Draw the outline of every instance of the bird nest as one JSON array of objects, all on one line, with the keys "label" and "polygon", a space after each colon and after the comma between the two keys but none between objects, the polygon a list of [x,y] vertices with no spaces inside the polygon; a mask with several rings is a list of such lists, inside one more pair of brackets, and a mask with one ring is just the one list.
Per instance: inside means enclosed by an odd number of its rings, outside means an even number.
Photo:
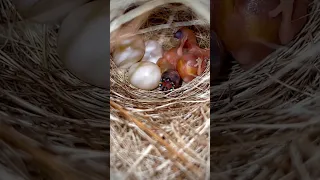
[{"label": "bird nest", "polygon": [[307,24],[298,36],[291,43],[284,47],[280,47],[257,66],[249,71],[243,72],[238,65],[234,65],[229,81],[218,86],[211,87],[211,96],[212,108],[210,137],[212,142],[211,147],[211,178],[216,179],[279,179],[283,180],[292,179],[318,179],[320,175],[318,168],[320,131],[319,121],[320,115],[319,97],[320,87],[320,69],[319,52],[320,44],[319,40],[320,34],[320,1],[314,0],[310,5]]},{"label": "bird nest", "polygon": [[0,179],[15,179],[19,180],[36,179],[54,179],[75,180],[104,179],[109,174],[108,169],[109,153],[105,150],[109,148],[109,112],[107,107],[109,106],[108,91],[94,87],[80,81],[65,69],[58,57],[56,50],[57,31],[59,27],[47,25],[34,24],[22,22],[10,0],[1,0],[0,5],[0,133]]},{"label": "bird nest", "polygon": [[[157,89],[150,91],[141,90],[132,86],[128,81],[128,70],[120,70],[111,60],[110,94],[111,102],[110,121],[111,173],[120,175],[117,179],[121,177],[130,177],[133,179],[175,179],[179,178],[198,179],[202,179],[209,176],[209,136],[210,114],[210,71],[209,65],[202,75],[174,90],[169,93],[165,93]],[[143,24],[136,33],[142,35],[145,40],[155,40],[159,42],[165,50],[178,46],[179,44],[178,40],[173,37],[174,33],[182,26],[187,27],[195,32],[200,47],[205,48],[209,48],[210,42],[210,26],[208,22],[199,17],[190,4],[177,4],[167,3],[157,6],[150,2],[152,9],[147,21]],[[139,12],[144,12],[146,6],[139,6],[134,9],[140,8]],[[195,4],[203,4],[198,2],[192,2]]]},{"label": "bird nest", "polygon": [[[279,48],[256,67],[244,73],[238,65],[234,65],[229,80],[220,85],[211,87],[211,97],[209,92],[210,82],[210,73],[208,68],[203,75],[168,94],[156,91],[141,91],[129,85],[126,72],[118,70],[111,60],[110,78],[111,82],[110,97],[111,104],[109,113],[109,92],[83,83],[66,70],[57,56],[56,50],[57,26],[17,23],[20,18],[9,0],[2,0],[0,4],[0,68],[0,178],[9,179],[104,179],[108,174],[109,153],[105,151],[110,145],[111,179],[119,179],[125,177],[132,179],[207,179],[216,179],[315,179],[320,177],[318,169],[320,127],[319,126],[319,72],[320,2],[316,0],[311,4],[308,23],[296,39],[287,46]],[[208,47],[209,41],[208,19],[205,15],[209,10],[201,6],[208,1],[178,0],[156,1],[145,6],[153,11],[148,20],[139,30],[145,39],[159,40],[167,50],[177,44],[172,35],[179,26],[187,26],[195,31],[201,47]],[[112,0],[117,5],[124,7],[130,5],[129,1]],[[186,5],[173,9],[169,2],[179,2]],[[211,121],[209,117],[209,103],[211,99]]]}]

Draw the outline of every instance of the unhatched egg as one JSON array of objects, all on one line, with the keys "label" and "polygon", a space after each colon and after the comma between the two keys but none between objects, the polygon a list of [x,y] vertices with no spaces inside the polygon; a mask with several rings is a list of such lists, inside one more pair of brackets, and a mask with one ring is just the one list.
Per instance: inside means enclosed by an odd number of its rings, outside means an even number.
[{"label": "unhatched egg", "polygon": [[130,67],[128,75],[129,75],[129,82],[134,86],[141,89],[148,90],[152,90],[158,87],[159,86],[159,82],[161,78],[161,72],[159,67],[155,64],[151,62],[146,61],[142,61],[134,64]]},{"label": "unhatched egg", "polygon": [[154,40],[149,40],[145,42],[145,53],[143,59],[142,57],[142,61],[148,61],[152,62],[156,64],[158,60],[162,57],[163,53],[163,49],[161,45],[161,44]]},{"label": "unhatched egg", "polygon": [[144,55],[145,49],[145,45],[143,40],[140,36],[136,35],[122,40],[118,42],[115,48],[115,50],[113,54],[114,59],[113,60],[118,67],[121,68],[128,68],[135,63],[141,60]]}]

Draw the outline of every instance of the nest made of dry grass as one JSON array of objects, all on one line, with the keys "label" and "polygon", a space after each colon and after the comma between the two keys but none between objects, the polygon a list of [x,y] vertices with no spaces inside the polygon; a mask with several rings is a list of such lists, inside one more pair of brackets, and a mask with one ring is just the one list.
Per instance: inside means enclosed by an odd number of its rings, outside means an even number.
[{"label": "nest made of dry grass", "polygon": [[[173,179],[184,173],[185,178],[191,178],[198,174],[208,179],[211,166],[211,179],[314,179],[319,178],[319,93],[319,17],[320,1],[314,0],[310,7],[309,20],[307,25],[296,39],[286,47],[281,47],[257,67],[247,72],[242,71],[235,65],[229,81],[211,88],[212,109],[211,123],[208,116],[209,108],[209,92],[198,95],[202,90],[191,91],[187,88],[191,83],[181,88],[182,93],[174,92],[166,96],[158,93],[142,92],[127,86],[121,88],[119,93],[114,90],[111,98],[113,107],[110,118],[111,122],[112,168],[111,174],[113,178],[118,179],[127,175],[137,179]],[[108,148],[109,131],[108,122],[109,117],[107,96],[108,92],[81,82],[64,69],[56,54],[56,40],[58,27],[53,27],[16,23],[20,19],[9,0],[2,0],[0,4],[1,17],[0,36],[0,165],[0,177],[7,179],[49,179],[48,174],[54,175],[55,179],[105,179],[109,154],[104,150]],[[125,79],[121,72],[113,72],[113,87],[125,84]],[[207,71],[203,76],[194,81],[207,88],[209,76]],[[173,104],[190,103],[188,115]],[[162,109],[164,114],[174,114],[172,122],[161,116],[154,111]],[[159,31],[168,33],[163,37],[170,37],[175,28],[165,29],[159,25]],[[213,142],[210,149],[208,133],[211,124],[210,138]],[[194,167],[184,164],[187,162],[201,165]],[[209,149],[211,152],[211,162],[209,167]],[[175,157],[170,156],[176,152],[180,153]],[[194,8],[195,13],[200,9]],[[126,102],[118,101],[123,98]],[[182,113],[186,119],[181,118]]]},{"label": "nest made of dry grass", "polygon": [[100,180],[109,175],[108,169],[109,153],[105,150],[109,149],[109,114],[108,109],[109,103],[108,92],[81,82],[64,68],[57,55],[56,49],[57,29],[60,27],[22,22],[20,17],[9,0],[1,0],[0,5],[0,106],[0,179],[8,180],[13,179],[63,179],[67,180],[92,179]]},{"label": "nest made of dry grass", "polygon": [[244,73],[236,64],[228,82],[211,88],[211,98],[212,102],[211,129],[211,179],[253,179],[257,180],[270,179],[290,180],[297,179],[316,179],[320,178],[319,167],[320,108],[319,103],[320,81],[320,65],[319,56],[320,44],[319,40],[320,34],[319,14],[320,4],[318,0],[311,1],[308,22],[302,31],[293,42],[284,47],[279,48],[256,67]]},{"label": "nest made of dry grass", "polygon": [[[0,94],[1,101],[0,112],[0,142],[1,146],[0,155],[0,175],[6,179],[104,179],[108,174],[109,153],[105,150],[109,149],[109,110],[109,92],[89,85],[79,80],[66,70],[60,61],[56,51],[56,42],[59,26],[32,24],[23,21],[9,0],[0,1],[1,18],[0,35],[0,79],[1,83]],[[113,173],[117,169],[123,178],[129,169],[124,166],[133,161],[140,162],[136,158],[142,154],[137,151],[146,152],[144,148],[149,144],[157,148],[150,150],[150,159],[157,163],[163,162],[164,169],[158,166],[163,178],[179,176],[185,168],[195,170],[196,173],[188,173],[188,178],[197,175],[208,175],[209,150],[207,133],[209,126],[209,74],[208,70],[198,83],[202,85],[194,92],[184,92],[184,99],[176,103],[177,99],[169,98],[166,103],[163,95],[148,93],[147,99],[144,93],[134,90],[136,101],[129,101],[131,97],[124,93],[127,87],[120,88],[118,92],[112,91],[113,97],[118,96],[112,99],[111,121],[116,122],[111,125],[111,138],[114,148],[120,147],[119,152],[124,148],[130,148],[128,153],[136,153],[129,156],[120,156],[116,154],[111,154],[112,158],[116,157],[125,158],[121,168],[114,168],[119,166],[119,162],[111,161],[112,167],[111,179],[117,179],[117,172]],[[159,125],[167,131],[168,127],[174,130],[175,137],[182,137],[176,145],[181,147],[186,139],[180,135],[181,131],[188,136],[191,147],[186,151],[194,157],[186,159],[185,154],[180,152],[170,143],[165,143],[156,137],[149,137],[144,134],[157,126],[154,125]],[[142,111],[136,112],[141,107],[148,107],[154,99],[158,99],[158,104],[163,103],[167,104],[156,108],[160,113],[163,109],[174,115],[171,123],[167,119],[161,120],[154,110],[145,113],[144,120],[151,120],[150,117],[156,118],[151,129],[138,123],[142,120],[137,120],[135,125],[131,124],[125,116],[133,117],[128,111],[135,112],[134,117],[143,117]],[[191,167],[193,162],[188,164],[177,164],[176,168],[171,168],[172,163],[181,162],[175,159],[179,158],[185,163],[191,159],[199,161],[202,167]],[[139,171],[138,165],[136,169],[131,169],[138,178],[142,172],[146,178],[152,177],[152,172]],[[186,108],[181,106],[182,102],[191,103],[188,114],[183,120],[180,113],[185,112]],[[169,156],[154,140],[165,146],[172,153],[176,152],[178,157]],[[203,148],[199,151],[192,139],[202,140]],[[205,23],[200,20],[177,25],[200,25]],[[111,74],[115,82],[123,83],[121,77]],[[208,44],[208,38],[201,38],[201,44]],[[162,30],[165,37],[171,31]],[[179,96],[177,91],[168,96]],[[170,1],[161,1],[166,5]],[[140,102],[145,99],[145,106]],[[134,107],[127,105],[133,102]],[[188,126],[197,127],[197,129],[192,129]],[[114,82],[112,87],[118,87]],[[144,34],[152,34],[151,31]],[[167,122],[167,126],[161,125]],[[191,148],[195,150],[189,152]]]},{"label": "nest made of dry grass", "polygon": [[[130,85],[127,76],[127,70],[124,71],[117,68],[115,64],[111,61],[110,93],[111,103],[111,123],[110,121],[111,135],[110,143],[111,151],[111,173],[120,174],[131,179],[175,179],[179,178],[190,179],[203,179],[209,176],[209,129],[210,121],[209,117],[210,109],[210,78],[209,65],[203,74],[190,83],[184,84],[179,88],[167,94],[162,92],[157,89],[152,91],[146,91],[138,89]],[[179,44],[173,35],[179,27],[186,26],[193,30],[196,34],[199,45],[204,48],[209,48],[210,40],[210,24],[201,18],[188,6],[181,4],[164,4],[153,9],[147,21],[140,29],[137,33],[142,35],[145,40],[156,40],[161,43],[165,51]]]}]

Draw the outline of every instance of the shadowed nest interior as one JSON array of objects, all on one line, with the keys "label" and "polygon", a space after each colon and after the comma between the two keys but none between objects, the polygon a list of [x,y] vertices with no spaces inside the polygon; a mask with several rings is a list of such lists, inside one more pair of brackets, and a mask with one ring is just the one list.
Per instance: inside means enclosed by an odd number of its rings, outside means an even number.
[{"label": "shadowed nest interior", "polygon": [[319,38],[320,34],[319,15],[320,1],[311,1],[307,24],[297,37],[285,47],[281,47],[271,54],[256,67],[249,71],[243,72],[238,65],[234,65],[229,81],[221,85],[212,87],[211,92],[212,107],[211,116],[211,164],[212,178],[221,179],[315,179],[320,178],[319,168],[319,137],[320,133],[319,120],[319,90],[320,70],[319,51],[320,45]]}]

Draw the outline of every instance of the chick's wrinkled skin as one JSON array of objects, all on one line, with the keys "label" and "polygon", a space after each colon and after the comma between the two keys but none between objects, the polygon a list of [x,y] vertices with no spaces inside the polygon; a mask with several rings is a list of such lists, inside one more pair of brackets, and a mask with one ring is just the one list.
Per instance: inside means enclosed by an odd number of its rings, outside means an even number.
[{"label": "chick's wrinkled skin", "polygon": [[210,50],[208,49],[203,49],[198,46],[196,39],[196,37],[192,30],[184,27],[183,26],[174,36],[180,39],[181,37],[181,42],[183,45],[183,47],[187,48],[187,52],[184,53],[182,57],[178,60],[176,68],[177,68],[177,70],[184,82],[190,82],[196,77],[202,74],[205,70],[207,65],[207,61],[210,56]]}]

